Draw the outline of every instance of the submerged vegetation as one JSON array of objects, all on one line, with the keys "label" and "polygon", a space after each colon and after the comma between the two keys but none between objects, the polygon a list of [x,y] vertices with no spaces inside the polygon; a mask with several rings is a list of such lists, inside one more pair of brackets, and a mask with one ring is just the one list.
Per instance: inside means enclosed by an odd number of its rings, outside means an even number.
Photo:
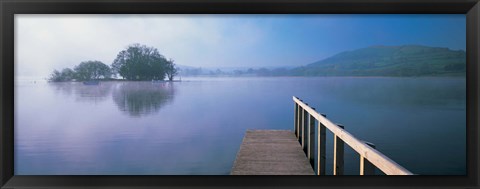
[{"label": "submerged vegetation", "polygon": [[173,59],[168,60],[162,55],[159,52],[156,48],[138,44],[134,44],[127,47],[127,49],[120,51],[110,67],[102,62],[100,61],[85,61],[74,67],[74,69],[64,68],[62,71],[54,70],[49,79],[49,81],[55,82],[74,81],[105,80],[114,79],[118,75],[125,80],[134,80],[138,81],[155,80],[164,80],[166,76],[168,80],[172,81],[178,72]]}]

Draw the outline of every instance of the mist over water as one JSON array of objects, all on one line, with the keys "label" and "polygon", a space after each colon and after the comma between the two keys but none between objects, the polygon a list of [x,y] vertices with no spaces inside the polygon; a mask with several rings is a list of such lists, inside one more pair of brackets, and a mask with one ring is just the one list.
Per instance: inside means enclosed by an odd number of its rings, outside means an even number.
[{"label": "mist over water", "polygon": [[[360,139],[374,143],[378,150],[415,174],[440,175],[466,175],[466,78],[446,77],[400,78],[378,77],[246,77],[242,78],[183,78],[181,82],[102,82],[97,86],[88,86],[81,83],[55,83],[20,81],[15,83],[15,174],[20,175],[186,175],[200,175],[204,174],[223,175],[229,174],[246,129],[293,129],[294,104],[291,96],[297,96],[321,113],[325,113],[331,121],[345,125],[345,129]],[[346,145],[345,173],[357,175],[359,171],[359,156]],[[327,130],[327,174],[332,172],[333,137]]]}]

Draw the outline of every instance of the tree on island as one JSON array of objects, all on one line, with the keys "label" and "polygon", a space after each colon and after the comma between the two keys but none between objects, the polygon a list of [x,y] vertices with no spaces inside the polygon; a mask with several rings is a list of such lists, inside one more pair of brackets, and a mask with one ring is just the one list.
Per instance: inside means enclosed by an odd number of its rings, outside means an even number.
[{"label": "tree on island", "polygon": [[75,80],[79,81],[83,81],[99,79],[103,78],[105,79],[111,77],[111,71],[109,67],[105,64],[99,61],[85,61],[77,65],[73,70],[69,68],[64,68],[61,72],[57,70],[54,70],[49,79],[49,81],[56,82],[62,82]]},{"label": "tree on island", "polygon": [[72,69],[68,68],[64,68],[61,72],[55,69],[51,75],[49,80],[55,82],[59,82],[72,81],[76,77],[75,73]]},{"label": "tree on island", "polygon": [[116,58],[111,65],[113,72],[128,80],[163,80],[166,74],[169,80],[173,80],[173,76],[176,75],[177,71],[174,64],[173,65],[173,60],[168,61],[164,56],[160,54],[156,48],[138,44],[129,45],[128,48],[119,52]]},{"label": "tree on island", "polygon": [[166,68],[166,74],[169,81],[172,81],[174,76],[176,76],[178,74],[178,70],[175,65],[173,59],[169,59],[171,60],[167,61]]},{"label": "tree on island", "polygon": [[168,60],[162,55],[159,52],[156,48],[138,44],[132,44],[126,49],[119,52],[112,64],[111,68],[107,65],[99,61],[86,61],[82,62],[73,69],[67,68],[63,69],[62,71],[54,70],[49,79],[49,81],[57,82],[70,81],[74,80],[81,81],[104,79],[111,78],[112,75],[116,76],[117,74],[127,80],[164,80],[165,76],[171,81],[179,73],[173,59]]},{"label": "tree on island", "polygon": [[110,78],[111,76],[111,71],[109,67],[105,64],[99,61],[84,61],[86,62],[82,62],[74,68],[76,76],[76,79],[81,81],[92,80],[96,80],[102,78]]}]

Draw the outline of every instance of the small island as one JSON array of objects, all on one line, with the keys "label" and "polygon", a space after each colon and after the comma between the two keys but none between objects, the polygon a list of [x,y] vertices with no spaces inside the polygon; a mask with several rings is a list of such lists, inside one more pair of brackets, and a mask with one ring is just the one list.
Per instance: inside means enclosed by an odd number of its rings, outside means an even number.
[{"label": "small island", "polygon": [[[119,52],[110,67],[103,62],[95,60],[83,61],[72,69],[70,68],[65,68],[60,71],[54,70],[49,79],[50,82],[58,82],[81,81],[85,83],[94,83],[100,80],[111,80],[134,81],[162,81],[166,78],[171,82],[178,73],[178,69],[174,63],[174,60],[165,58],[156,48],[136,43],[128,46],[126,49]],[[117,79],[117,75],[121,77],[121,79]]]}]

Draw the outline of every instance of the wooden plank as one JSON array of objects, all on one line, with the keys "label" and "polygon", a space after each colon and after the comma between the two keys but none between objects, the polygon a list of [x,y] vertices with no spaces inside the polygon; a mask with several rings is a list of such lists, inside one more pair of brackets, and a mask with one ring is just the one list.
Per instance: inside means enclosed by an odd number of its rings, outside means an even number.
[{"label": "wooden plank", "polygon": [[295,135],[292,131],[284,130],[247,130],[231,171],[231,175],[314,175],[314,172]]},{"label": "wooden plank", "polygon": [[302,108],[316,119],[337,136],[341,139],[354,150],[386,174],[389,175],[414,175],[412,173],[389,158],[380,152],[367,145],[355,137],[351,134],[330,121],[325,117],[321,115],[313,109],[295,97],[292,99]]}]

